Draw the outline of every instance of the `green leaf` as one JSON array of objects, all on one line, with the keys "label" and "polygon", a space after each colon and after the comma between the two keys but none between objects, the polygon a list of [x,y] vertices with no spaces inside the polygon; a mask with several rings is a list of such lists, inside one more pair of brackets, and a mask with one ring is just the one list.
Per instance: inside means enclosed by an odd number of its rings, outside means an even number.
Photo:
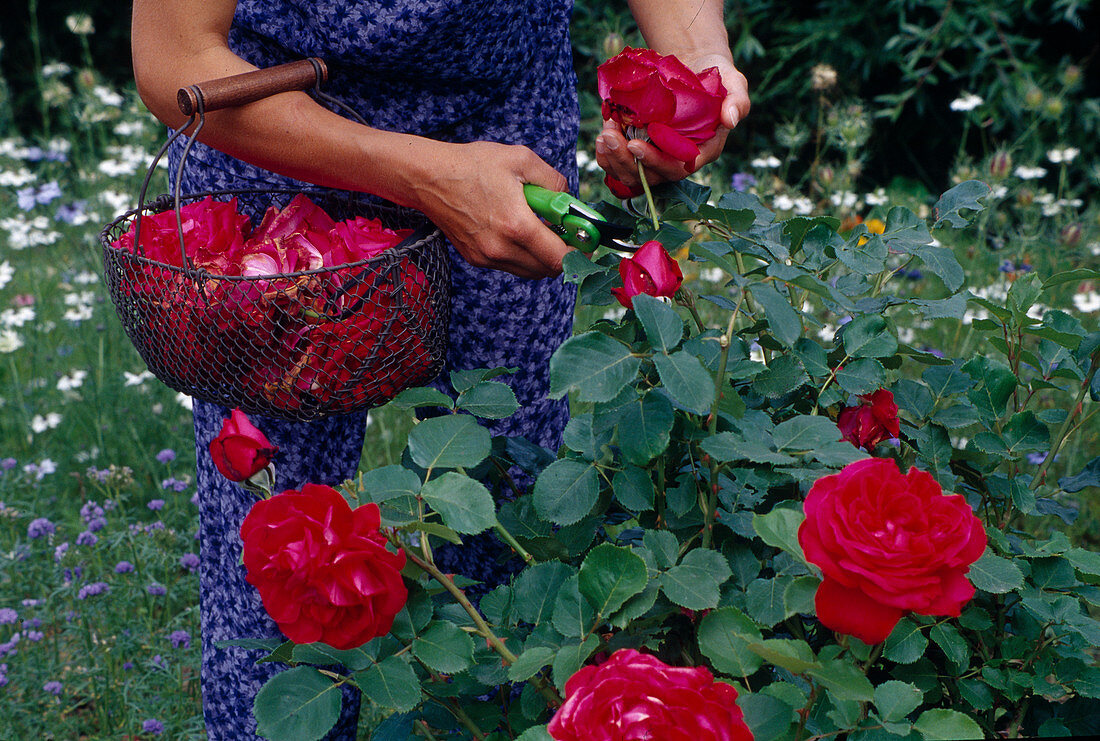
[{"label": "green leaf", "polygon": [[901,206],[895,206],[888,211],[885,228],[882,236],[889,246],[909,253],[913,246],[919,246],[928,244],[932,242],[932,237],[924,221],[909,209]]},{"label": "green leaf", "polygon": [[333,681],[312,667],[299,666],[280,672],[267,681],[256,695],[253,707],[258,726],[258,732],[271,741],[311,741],[322,738],[335,724],[339,718],[342,699],[340,690]]},{"label": "green leaf", "polygon": [[958,741],[966,739],[984,739],[984,734],[981,728],[972,718],[958,711],[945,709],[931,709],[923,712],[914,724],[914,729],[923,736],[926,741]]},{"label": "green leaf", "polygon": [[681,341],[684,328],[683,321],[673,308],[660,299],[645,294],[641,294],[633,298],[634,310],[646,333],[648,339],[653,348],[663,353],[667,353],[675,348]]},{"label": "green leaf", "polygon": [[820,668],[810,670],[810,674],[814,677],[837,698],[844,700],[862,702],[869,701],[873,698],[874,687],[861,670],[849,660],[841,659],[835,659],[830,661],[821,662]]},{"label": "green leaf", "polygon": [[402,409],[409,409],[423,407],[441,407],[453,410],[454,400],[439,390],[431,387],[414,387],[405,390],[396,395],[389,403],[390,406]]},{"label": "green leaf", "polygon": [[401,530],[405,532],[420,532],[435,536],[457,545],[462,545],[462,540],[458,533],[454,530],[438,523],[414,521],[402,527]]},{"label": "green leaf", "polygon": [[841,439],[840,433],[836,423],[826,417],[814,415],[798,415],[778,424],[772,432],[772,439],[778,451],[798,453],[810,451]]},{"label": "green leaf", "polygon": [[753,391],[772,400],[792,393],[809,380],[797,356],[784,354],[775,356],[770,364],[759,372],[753,380],[752,387]]},{"label": "green leaf", "polygon": [[829,366],[825,349],[815,340],[803,337],[794,344],[793,351],[800,361],[806,373],[815,378],[822,378],[828,376],[831,370]]},{"label": "green leaf", "polygon": [[745,608],[749,615],[762,627],[771,627],[790,616],[794,612],[789,608],[786,598],[788,590],[793,582],[792,578],[788,576],[779,576],[769,579],[757,579],[750,583],[746,591]]},{"label": "green leaf", "polygon": [[509,680],[515,682],[523,682],[531,678],[543,668],[551,663],[555,654],[553,649],[542,646],[536,646],[525,650],[519,655],[516,660],[508,669]]},{"label": "green leaf", "polygon": [[497,367],[493,368],[457,369],[449,370],[449,379],[450,383],[457,393],[462,393],[481,383],[503,375],[515,374],[520,370],[516,367]]},{"label": "green leaf", "polygon": [[575,572],[571,567],[559,561],[552,561],[538,564],[524,570],[514,582],[515,604],[515,612],[519,619],[534,625],[542,624],[551,617],[561,587]]},{"label": "green leaf", "polygon": [[632,355],[630,348],[610,337],[598,332],[589,332],[567,339],[553,355],[550,362],[550,398],[558,399],[575,390],[580,401],[611,401],[620,390],[636,377],[641,361]]},{"label": "green leaf", "polygon": [[745,722],[753,734],[753,738],[762,741],[789,738],[792,725],[797,721],[795,710],[783,700],[761,693],[741,695],[736,702],[742,710]]},{"label": "green leaf", "polygon": [[580,591],[601,617],[607,617],[622,606],[626,600],[645,589],[648,579],[648,572],[642,558],[628,549],[603,543],[590,550],[580,569],[578,585]]},{"label": "green leaf", "polygon": [[578,587],[579,579],[577,575],[573,575],[566,580],[558,591],[553,610],[552,621],[554,628],[563,635],[572,638],[579,638],[587,634],[593,626],[596,620],[596,613],[581,594]]},{"label": "green leaf", "polygon": [[422,489],[421,494],[426,503],[442,516],[444,524],[460,533],[469,534],[477,534],[496,525],[495,507],[491,495],[482,483],[456,472],[448,472],[435,479],[428,481]]},{"label": "green leaf", "polygon": [[796,462],[794,458],[777,452],[764,440],[745,440],[739,434],[730,432],[723,432],[704,439],[701,445],[703,451],[717,460],[723,462],[746,460],[758,463],[778,465],[790,465]]},{"label": "green leaf", "polygon": [[491,447],[489,431],[477,423],[474,417],[464,414],[458,414],[430,418],[417,423],[408,434],[408,449],[413,461],[423,468],[473,468],[489,455]]},{"label": "green leaf", "polygon": [[516,737],[516,741],[555,741],[547,730],[547,726],[543,725],[526,729],[523,733]]},{"label": "green leaf", "polygon": [[672,532],[665,530],[646,530],[643,536],[643,545],[652,553],[658,569],[667,569],[674,565],[679,558],[679,541]]},{"label": "green leaf", "polygon": [[888,251],[885,242],[877,235],[853,235],[852,237],[835,245],[836,256],[844,265],[857,274],[872,275],[883,271]]},{"label": "green leaf", "polygon": [[1011,454],[1017,454],[1029,451],[1046,450],[1050,442],[1050,432],[1048,427],[1040,421],[1032,411],[1026,410],[1012,416],[1002,430],[1002,436]]},{"label": "green leaf", "polygon": [[421,699],[420,683],[414,671],[407,663],[397,656],[389,656],[371,667],[354,675],[357,683],[365,696],[374,703],[385,708],[392,708],[402,712],[410,711],[420,703]]},{"label": "green leaf", "polygon": [[456,402],[457,407],[461,410],[481,418],[496,419],[502,419],[511,416],[520,406],[511,387],[504,383],[493,381],[486,381],[477,384],[460,394]]},{"label": "green leaf", "polygon": [[1056,273],[1043,280],[1043,288],[1047,289],[1068,283],[1077,283],[1088,280],[1100,280],[1100,271],[1092,269],[1080,268]]},{"label": "green leaf", "polygon": [[848,393],[857,395],[870,393],[884,387],[886,382],[885,370],[879,360],[872,358],[861,358],[845,364],[836,374],[836,380],[840,387]]},{"label": "green leaf", "polygon": [[971,654],[968,645],[953,625],[946,623],[938,623],[930,629],[929,636],[944,652],[948,660],[954,665],[957,672],[962,673],[969,665]]},{"label": "green leaf", "polygon": [[964,291],[942,299],[908,299],[908,303],[918,308],[923,318],[929,321],[937,319],[952,319],[958,321],[962,319],[965,313],[967,302],[967,297]]},{"label": "green leaf", "polygon": [[923,691],[909,683],[896,680],[889,680],[874,688],[873,701],[880,717],[887,722],[904,720],[907,715],[920,706],[923,700]]},{"label": "green leaf", "polygon": [[1004,411],[1007,403],[1019,381],[1008,366],[983,356],[977,356],[963,365],[962,370],[972,377],[977,385],[968,392],[968,397],[978,409],[994,416],[1000,416]]},{"label": "green leaf", "polygon": [[802,331],[801,315],[792,307],[790,302],[773,285],[766,283],[758,283],[752,285],[749,289],[753,297],[763,310],[764,316],[767,320],[772,334],[780,343],[790,348],[801,335]]},{"label": "green leaf", "polygon": [[928,387],[917,381],[903,377],[896,383],[892,391],[895,403],[903,410],[908,412],[915,420],[923,420],[933,412],[935,402]]},{"label": "green leaf", "polygon": [[976,213],[982,211],[986,207],[978,200],[988,196],[991,192],[990,186],[982,182],[974,180],[970,180],[962,182],[944,193],[933,207],[934,229],[948,224],[956,228],[968,226],[970,222],[969,218],[963,216],[960,210],[967,209]]},{"label": "green leaf", "polygon": [[926,424],[914,433],[913,440],[917,448],[918,457],[928,465],[934,472],[943,471],[948,471],[953,450],[946,430],[936,424]]},{"label": "green leaf", "polygon": [[1064,554],[1072,566],[1080,572],[1092,576],[1100,576],[1100,553],[1079,548],[1072,548]]},{"label": "green leaf", "polygon": [[359,482],[370,501],[380,505],[382,518],[389,524],[401,525],[416,519],[418,515],[415,497],[419,494],[422,482],[416,473],[399,465],[390,465],[362,473]]},{"label": "green leaf", "polygon": [[639,467],[628,464],[615,474],[612,483],[613,492],[615,497],[625,508],[634,512],[640,512],[653,509],[655,498],[655,488],[648,472]]},{"label": "green leaf", "polygon": [[674,566],[660,577],[661,589],[672,602],[682,607],[693,610],[713,609],[718,604],[720,587],[732,575],[727,562],[718,552],[707,549],[695,549],[687,553],[680,565]]},{"label": "green leaf", "polygon": [[981,558],[970,566],[968,577],[975,587],[984,591],[999,594],[1007,593],[1022,587],[1024,583],[1024,576],[1019,567],[1011,560],[997,556],[987,549]]},{"label": "green leaf", "polygon": [[[1100,455],[1090,460],[1081,471],[1074,475],[1063,477],[1058,480],[1059,487],[1064,491],[1070,493],[1075,493],[1089,486],[1096,487],[1100,487]],[[1100,377],[1100,372],[1093,377]]]},{"label": "green leaf", "polygon": [[945,247],[928,245],[914,247],[911,251],[923,261],[928,270],[941,279],[949,291],[953,292],[958,290],[962,285],[965,279],[965,274],[954,253],[951,249]]},{"label": "green leaf", "polygon": [[[672,405],[662,394],[648,393],[621,408],[618,424],[618,442],[624,458],[630,463],[642,466],[665,451],[669,443],[669,437],[676,416]],[[707,382],[711,382],[708,374]]]},{"label": "green leaf", "polygon": [[763,658],[767,662],[796,674],[800,674],[820,667],[812,649],[805,641],[789,639],[773,639],[748,644],[750,650]]},{"label": "green leaf", "polygon": [[572,250],[563,257],[563,281],[578,285],[588,276],[609,272],[609,269],[592,261],[589,256],[577,250]]},{"label": "green leaf", "polygon": [[752,527],[765,543],[778,548],[794,556],[803,563],[807,563],[797,537],[798,530],[805,517],[803,512],[785,508],[777,507],[766,515],[754,514],[752,520]]},{"label": "green leaf", "polygon": [[912,664],[923,656],[928,644],[928,638],[923,634],[922,626],[906,618],[902,618],[895,627],[886,641],[883,654],[886,658],[899,664]]},{"label": "green leaf", "polygon": [[535,508],[539,515],[559,525],[570,525],[579,521],[592,510],[596,503],[600,490],[599,478],[593,465],[568,459],[562,459],[551,464],[541,473],[535,483],[533,494]]},{"label": "green leaf", "polygon": [[690,411],[700,414],[708,413],[714,400],[714,380],[697,357],[685,352],[679,351],[669,355],[657,355],[653,357],[653,362],[666,389],[679,404]]},{"label": "green leaf", "polygon": [[878,358],[894,356],[898,349],[898,341],[888,330],[885,319],[880,314],[864,314],[853,319],[841,328],[841,336],[846,354],[853,358],[864,358],[871,357]]},{"label": "green leaf", "polygon": [[697,638],[700,651],[711,663],[717,671],[732,676],[747,676],[755,672],[763,664],[763,659],[749,648],[749,643],[759,643],[762,639],[759,627],[746,615],[734,607],[722,607],[708,613],[699,623]]},{"label": "green leaf", "polygon": [[453,623],[445,621],[435,621],[413,641],[411,647],[412,653],[427,666],[440,673],[451,674],[459,672],[469,667],[473,662],[473,642],[469,635]]},{"label": "green leaf", "polygon": [[600,644],[599,637],[590,634],[582,643],[562,646],[557,652],[552,663],[552,672],[554,684],[560,691],[564,691],[565,682],[582,667],[584,663]]}]

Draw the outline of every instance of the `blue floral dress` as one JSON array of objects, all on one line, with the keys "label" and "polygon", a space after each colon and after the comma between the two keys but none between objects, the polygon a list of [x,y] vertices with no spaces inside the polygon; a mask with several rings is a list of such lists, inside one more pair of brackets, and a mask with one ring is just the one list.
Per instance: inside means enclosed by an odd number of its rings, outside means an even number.
[{"label": "blue floral dress", "polygon": [[[575,154],[579,118],[568,28],[573,0],[239,0],[229,38],[231,49],[260,68],[315,55],[326,60],[331,75],[324,90],[357,110],[372,126],[455,142],[483,140],[528,146],[577,186]],[[240,487],[223,479],[210,462],[208,447],[229,410],[196,399],[194,413],[200,507],[203,705],[210,739],[234,741],[256,737],[252,700],[265,680],[283,667],[269,663],[254,665],[258,652],[216,643],[241,638],[281,638],[240,566],[239,526],[254,499]],[[558,279],[532,281],[470,266],[452,249],[452,314],[448,368],[518,366],[521,372],[508,378],[523,406],[514,416],[493,424],[495,434],[522,436],[551,449],[558,447],[567,417],[566,403],[547,399],[549,355],[570,334],[574,293]],[[337,484],[356,472],[364,439],[365,414],[352,414],[305,424],[254,417],[254,421],[278,447],[276,490],[299,487],[306,482]],[[197,144],[186,161],[182,189],[186,193],[233,188],[265,188],[299,184]],[[449,553],[447,569],[490,581],[501,578],[497,555],[479,542]],[[354,739],[360,698],[348,689],[340,722],[327,738]],[[173,169],[182,149],[174,147]]]}]

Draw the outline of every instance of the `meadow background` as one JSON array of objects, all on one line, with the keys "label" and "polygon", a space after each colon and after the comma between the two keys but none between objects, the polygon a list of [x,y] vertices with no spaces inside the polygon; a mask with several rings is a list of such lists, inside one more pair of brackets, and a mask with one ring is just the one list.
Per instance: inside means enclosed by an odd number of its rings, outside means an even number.
[{"label": "meadow background", "polygon": [[[143,174],[164,133],[139,102],[130,79],[126,13],[116,4],[62,0],[30,0],[0,27],[0,692],[3,705],[0,739],[199,738],[197,524],[188,401],[151,377],[119,327],[99,272],[98,233],[116,215],[134,206]],[[830,214],[875,230],[891,204],[926,212],[938,193],[965,179],[981,179],[994,187],[993,202],[973,228],[952,236],[972,294],[1000,301],[1017,276],[1100,268],[1100,10],[1094,2],[908,0],[792,2],[747,0],[726,3],[731,45],[752,86],[754,111],[730,138],[724,158],[694,177],[719,192],[749,190],[779,214]],[[607,196],[589,153],[600,122],[594,82],[595,66],[626,44],[641,44],[623,2],[577,0],[574,39],[584,118],[578,158],[585,174],[581,196],[592,201]],[[1025,524],[1038,533],[1061,529],[1079,546],[1100,550],[1100,508],[1095,487],[1086,487]],[[970,328],[985,317],[973,306],[961,323],[926,323],[917,315],[897,330],[904,343],[960,356],[984,354]],[[408,413],[386,409],[372,413],[362,466],[368,469],[391,461],[403,446]],[[1100,287],[1084,273],[1043,298],[1095,331],[1100,313]],[[1077,442],[1050,464],[1048,476],[1077,475],[1100,451],[1100,426],[1093,404]],[[936,279],[912,269],[899,276],[933,299],[944,290]],[[689,279],[718,292],[716,277],[684,264]],[[958,428],[952,444],[965,446],[967,428]],[[168,184],[163,170],[153,177],[158,193]]]}]

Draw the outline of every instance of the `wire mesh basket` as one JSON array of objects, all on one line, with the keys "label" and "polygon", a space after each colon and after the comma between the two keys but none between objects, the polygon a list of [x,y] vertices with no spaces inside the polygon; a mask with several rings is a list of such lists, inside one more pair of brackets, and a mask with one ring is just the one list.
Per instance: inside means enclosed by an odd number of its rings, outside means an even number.
[{"label": "wire mesh basket", "polygon": [[[372,257],[336,266],[259,275],[216,274],[197,266],[185,248],[180,208],[210,198],[231,203],[247,214],[285,208],[302,190],[254,189],[180,195],[180,177],[187,154],[203,123],[204,90],[227,81],[214,81],[180,91],[181,108],[191,119],[171,135],[150,166],[137,208],[114,219],[100,234],[106,284],[124,329],[152,373],[169,387],[199,399],[270,417],[305,420],[352,412],[383,404],[403,389],[430,381],[443,367],[449,318],[450,262],[442,235],[422,214],[388,204],[363,201],[358,195],[339,191],[305,191],[306,195],[335,220],[349,214],[380,220],[387,228],[409,231],[399,243]],[[304,89],[310,81],[316,94],[325,74],[319,59],[280,66],[299,68],[291,82],[270,83],[273,68],[249,74],[270,82],[259,94],[251,83],[248,94],[224,97],[216,106],[237,105],[287,89]],[[197,120],[199,124],[190,136],[176,175],[174,196],[164,195],[146,203],[145,195],[151,174],[170,144]],[[144,249],[151,244],[154,215],[174,210],[179,240],[179,262],[150,258]]]}]

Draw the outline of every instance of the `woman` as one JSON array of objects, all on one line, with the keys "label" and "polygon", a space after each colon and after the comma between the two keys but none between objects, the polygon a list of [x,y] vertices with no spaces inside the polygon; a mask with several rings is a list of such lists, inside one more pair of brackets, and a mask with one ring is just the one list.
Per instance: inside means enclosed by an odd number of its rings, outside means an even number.
[{"label": "woman", "polygon": [[[362,114],[370,126],[359,125],[321,106],[304,93],[285,93],[235,109],[211,113],[185,168],[183,192],[311,184],[372,194],[423,212],[441,228],[453,248],[452,315],[448,368],[517,366],[522,370],[509,379],[523,408],[492,427],[495,434],[520,435],[555,450],[568,416],[566,402],[547,400],[549,357],[571,330],[574,294],[557,278],[567,246],[530,211],[521,192],[524,182],[575,193],[578,114],[568,28],[571,0],[135,0],[132,41],[135,76],[142,99],[158,118],[173,128],[183,123],[174,98],[180,87],[311,56],[324,58],[333,72],[325,90]],[[280,636],[239,566],[238,528],[253,498],[214,470],[207,449],[228,411],[197,400],[194,409],[200,512],[204,714],[211,739],[243,739],[255,736],[251,699],[277,665],[254,666],[255,652],[214,644],[228,639]],[[730,94],[723,107],[724,130],[703,148],[697,167],[718,157],[728,132],[749,109],[746,81],[732,63],[719,0],[633,0],[629,3],[647,43],[658,52],[675,54],[696,71],[717,65]],[[308,482],[337,484],[356,472],[363,440],[364,414],[305,424],[252,419],[278,447],[276,491]],[[652,183],[685,177],[684,165],[640,141],[628,141],[610,124],[596,140],[597,160],[611,176],[629,186],[639,186],[635,157],[642,159]],[[462,551],[454,569],[483,578],[495,565],[475,548]],[[342,719],[328,738],[354,738],[358,698],[348,692]]]}]

